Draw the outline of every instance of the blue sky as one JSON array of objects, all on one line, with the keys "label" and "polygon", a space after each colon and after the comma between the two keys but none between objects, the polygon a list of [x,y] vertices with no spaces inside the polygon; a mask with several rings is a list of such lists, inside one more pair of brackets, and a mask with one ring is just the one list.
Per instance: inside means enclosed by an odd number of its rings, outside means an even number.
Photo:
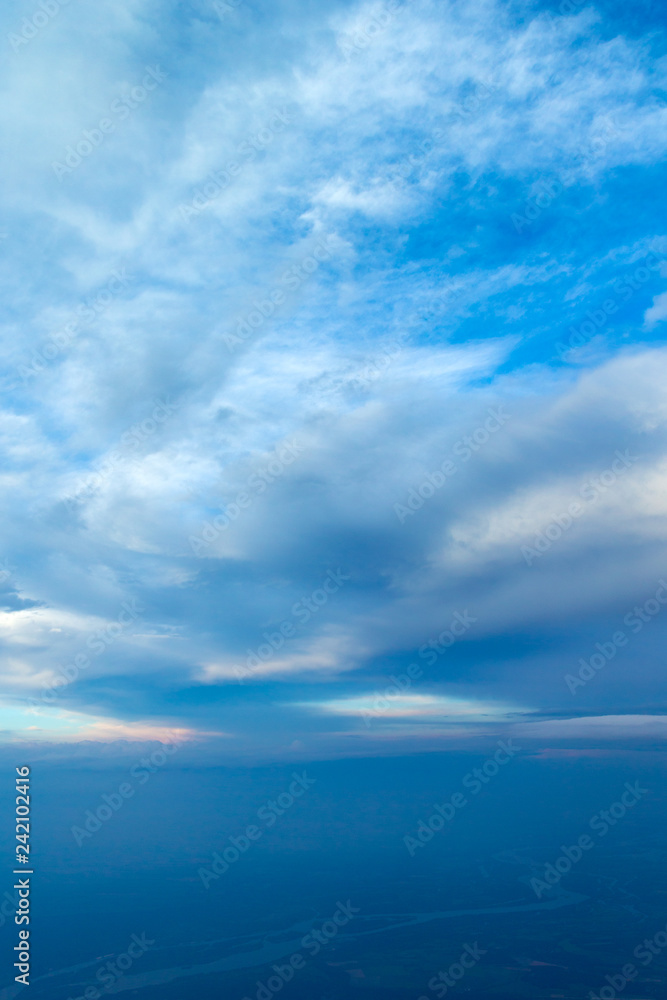
[{"label": "blue sky", "polygon": [[550,743],[655,738],[663,733],[667,482],[667,238],[664,204],[667,107],[664,21],[657,5],[402,2],[378,4],[292,2],[65,4],[2,11],[3,64],[2,293],[2,691],[0,725],[7,739],[51,744],[175,738],[197,741],[224,757],[375,753],[446,746],[481,734],[511,734]]}]

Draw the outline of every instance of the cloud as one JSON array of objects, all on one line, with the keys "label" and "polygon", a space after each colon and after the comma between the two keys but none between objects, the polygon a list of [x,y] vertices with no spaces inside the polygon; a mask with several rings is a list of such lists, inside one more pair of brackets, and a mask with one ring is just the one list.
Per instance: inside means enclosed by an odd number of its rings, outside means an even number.
[{"label": "cloud", "polygon": [[529,739],[593,739],[605,741],[617,741],[637,739],[664,739],[667,729],[667,719],[663,715],[614,715],[553,720],[525,723],[518,727],[517,732]]},{"label": "cloud", "polygon": [[370,719],[374,717],[379,718],[406,720],[422,720],[430,723],[445,724],[461,720],[480,722],[527,711],[502,705],[467,699],[429,695],[407,694],[400,695],[393,692],[387,696],[372,693],[351,698],[333,699],[329,701],[305,703],[300,706],[336,715],[353,716]]},{"label": "cloud", "polygon": [[[42,708],[37,712],[5,701],[0,707],[0,726],[4,735],[4,741],[17,739],[18,732],[27,740],[43,743],[53,741],[77,742],[88,741],[107,743],[119,740],[134,742],[154,741],[165,742],[177,742],[190,741],[198,735],[193,730],[177,726],[161,725],[152,721],[140,722],[127,722],[109,717],[97,717],[77,712]],[[223,737],[225,733],[217,732],[199,733],[203,737]]]},{"label": "cloud", "polygon": [[667,317],[667,293],[663,293],[653,299],[653,305],[644,313],[644,321],[647,329],[651,329]]},{"label": "cloud", "polygon": [[[464,5],[417,0],[394,9],[342,2],[306,11],[279,2],[256,17],[243,8],[223,25],[213,10],[169,7],[156,30],[156,5],[136,0],[120,9],[105,1],[86,12],[68,6],[3,64],[1,122],[12,148],[0,185],[6,255],[1,274],[7,307],[1,344],[4,557],[12,564],[0,613],[4,687],[17,701],[43,695],[81,655],[90,661],[57,694],[59,710],[95,720],[71,732],[160,732],[165,720],[188,733],[225,731],[246,748],[300,737],[337,740],[342,717],[315,706],[358,706],[397,669],[418,660],[459,611],[474,615],[476,625],[441,657],[391,724],[411,726],[426,707],[530,705],[547,716],[573,708],[562,675],[646,595],[665,569],[666,355],[660,338],[667,241],[656,232],[654,206],[663,189],[655,170],[667,147],[663,60],[652,60],[647,42],[593,9],[553,19],[527,8],[521,18],[494,0]],[[661,619],[635,640],[635,665],[581,691],[580,710],[610,716],[650,704],[660,677]],[[107,116],[116,126],[60,179],[52,165]],[[330,571],[350,578],[315,611],[304,610]],[[286,622],[295,632],[265,659],[256,652]],[[149,68],[164,77],[148,96],[132,98]],[[593,325],[582,348],[559,353],[558,344]],[[492,435],[484,427],[499,406],[509,416]],[[236,670],[254,655],[258,662],[240,685]],[[1,15],[7,33],[19,29],[9,9]],[[344,724],[358,734],[363,723],[355,712]],[[125,605],[142,609],[120,627]],[[94,27],[99,49],[82,44]],[[633,457],[617,472],[618,453]]]}]

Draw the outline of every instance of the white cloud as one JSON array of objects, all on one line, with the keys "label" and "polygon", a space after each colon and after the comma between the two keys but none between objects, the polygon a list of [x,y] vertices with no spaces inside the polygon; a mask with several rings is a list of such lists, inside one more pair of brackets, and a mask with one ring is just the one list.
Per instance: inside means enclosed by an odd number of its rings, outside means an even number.
[{"label": "white cloud", "polygon": [[[373,30],[378,4],[323,6],[303,23],[290,19],[288,55],[255,23],[253,52],[266,44],[272,60],[254,65],[242,40],[219,62],[220,28],[179,11],[179,48],[188,68],[164,61],[168,80],[70,175],[58,182],[50,163],[144,74],[144,52],[162,52],[155,5],[143,0],[118,5],[102,0],[89,9],[67,6],[41,34],[2,64],[0,120],[13,154],[4,161],[0,200],[9,232],[3,286],[10,306],[2,350],[10,377],[103,286],[115,267],[126,266],[133,280],[59,355],[10,395],[0,425],[7,470],[2,477],[6,545],[18,567],[0,622],[10,689],[41,687],[92,631],[106,626],[128,594],[143,594],[147,619],[95,664],[89,677],[180,684],[225,682],[241,654],[340,558],[355,579],[307,636],[258,669],[257,678],[351,679],[373,656],[418,648],[458,603],[476,602],[481,637],[601,602],[591,585],[605,552],[624,570],[609,575],[607,596],[622,602],[665,556],[665,351],[639,348],[607,361],[612,349],[603,337],[581,374],[532,362],[531,345],[556,342],[565,307],[584,310],[611,273],[661,242],[649,232],[620,248],[583,223],[581,243],[549,254],[538,241],[515,240],[508,217],[547,179],[568,173],[563,198],[579,183],[593,209],[615,207],[605,178],[662,160],[667,144],[667,111],[653,95],[664,85],[665,62],[652,63],[645,40],[592,32],[597,13],[514,23],[507,6],[490,0],[460,5],[414,0]],[[642,449],[640,462],[581,519],[539,575],[522,566],[520,548],[627,444]],[[425,508],[401,526],[393,509],[500,400],[506,401],[513,419]],[[303,442],[303,453],[197,561],[190,543],[291,435]],[[247,344],[229,352],[223,337],[327,236],[334,251]],[[230,159],[240,162],[236,177],[187,223],[180,209]],[[132,449],[121,442],[166,393],[179,401],[179,411]],[[61,499],[79,491],[106,460],[109,469],[69,512]],[[658,295],[644,314],[645,330],[667,317],[666,295]],[[85,702],[98,696],[83,682],[62,695]],[[290,119],[282,130],[269,125],[277,109]],[[8,8],[2,24],[11,32],[15,13]],[[562,586],[561,560],[574,582]]]},{"label": "white cloud", "polygon": [[632,739],[664,739],[667,735],[667,717],[658,715],[633,715],[604,715],[600,716],[550,720],[523,723],[515,728],[517,733],[526,738],[545,739],[599,739],[613,741]]},{"label": "white cloud", "polygon": [[646,311],[644,316],[645,326],[649,330],[667,318],[667,293],[662,293],[654,298],[652,306]]},{"label": "white cloud", "polygon": [[376,692],[349,698],[332,699],[328,701],[303,703],[297,703],[309,708],[336,715],[365,717],[378,719],[385,718],[394,720],[399,719],[414,720],[421,719],[428,722],[465,720],[481,722],[499,718],[507,718],[518,712],[524,712],[529,710],[483,700],[469,699],[446,696],[411,694],[385,696]]}]

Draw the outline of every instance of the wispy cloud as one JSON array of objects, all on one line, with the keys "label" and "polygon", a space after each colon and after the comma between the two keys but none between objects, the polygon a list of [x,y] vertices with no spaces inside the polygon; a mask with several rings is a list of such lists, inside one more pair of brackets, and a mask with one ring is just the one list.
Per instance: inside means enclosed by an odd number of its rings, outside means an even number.
[{"label": "wispy cloud", "polygon": [[[664,318],[667,241],[658,218],[667,135],[664,61],[650,55],[663,26],[632,33],[593,7],[551,17],[527,7],[520,18],[496,0],[464,4],[419,0],[394,6],[337,2],[307,11],[283,3],[263,8],[166,5],[156,32],[154,3],[101,1],[92,8],[63,3],[45,22],[33,9],[0,14],[6,40],[0,123],[12,153],[2,165],[3,405],[0,415],[5,577],[0,622],[4,691],[24,703],[58,687],[58,710],[94,721],[51,726],[67,734],[152,732],[229,733],[243,746],[283,744],[283,726],[336,741],[341,725],[362,733],[364,700],[444,627],[458,608],[474,607],[478,623],[390,713],[394,733],[457,716],[501,721],[501,706],[530,705],[547,720],[572,706],[561,680],[572,652],[596,638],[664,572],[666,441]],[[581,691],[579,709],[594,718],[645,710],[660,674],[660,625],[633,645],[633,677],[619,659],[613,680]],[[398,519],[394,510],[435,475],[499,407],[512,416],[419,507],[418,515]],[[350,579],[303,624],[293,609],[337,566]],[[264,658],[256,652],[287,621],[296,631]],[[110,643],[127,601],[144,609]],[[619,453],[634,456],[622,473],[608,481]],[[281,461],[287,443],[298,442],[294,462]],[[257,660],[241,685],[237,670]],[[276,18],[287,27],[276,47]]]}]

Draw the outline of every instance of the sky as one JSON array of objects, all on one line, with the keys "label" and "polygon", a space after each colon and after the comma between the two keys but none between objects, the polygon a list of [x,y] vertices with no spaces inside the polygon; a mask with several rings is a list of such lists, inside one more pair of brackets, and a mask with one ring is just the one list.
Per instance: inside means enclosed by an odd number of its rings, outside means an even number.
[{"label": "sky", "polygon": [[183,2],[28,0],[3,9],[0,126],[5,136],[0,219],[2,296],[0,727],[4,743],[42,746],[54,755],[153,740],[189,742],[216,760],[378,754],[463,745],[481,736],[522,736],[546,747],[658,740],[665,732],[664,644],[667,625],[667,237],[664,205],[667,98],[664,12],[654,3],[504,3],[488,0],[371,3],[244,0]]}]

